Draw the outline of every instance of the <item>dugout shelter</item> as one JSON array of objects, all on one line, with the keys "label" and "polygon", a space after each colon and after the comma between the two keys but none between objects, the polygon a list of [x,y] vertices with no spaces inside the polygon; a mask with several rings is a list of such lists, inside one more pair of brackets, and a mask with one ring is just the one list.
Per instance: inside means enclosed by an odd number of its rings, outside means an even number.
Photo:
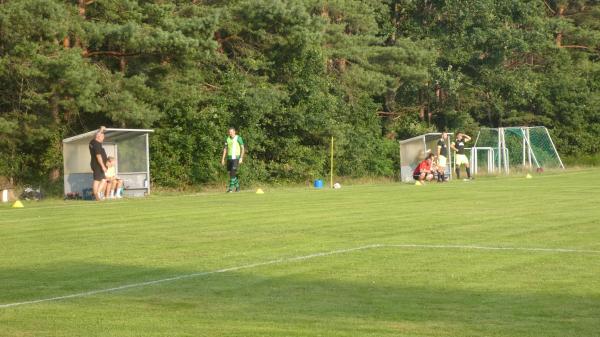
[{"label": "dugout shelter", "polygon": [[[123,179],[124,195],[132,197],[150,195],[149,136],[154,130],[146,129],[132,129],[106,128],[104,132],[105,136],[103,146],[108,156],[116,157],[117,161],[116,168],[117,176]],[[90,164],[91,158],[89,150],[89,143],[95,136],[97,129],[83,134],[63,139],[64,187],[65,196],[76,192],[82,197],[86,195],[85,191],[92,186],[93,179]]]},{"label": "dugout shelter", "polygon": [[[399,141],[399,146],[401,169],[401,181],[409,183],[414,181],[413,176],[413,171],[421,161],[425,159],[426,155],[429,153],[437,154],[437,143],[441,138],[442,133],[428,133],[408,139]],[[450,179],[452,179],[452,171],[451,166],[453,155],[450,146],[453,134],[448,132],[447,146],[448,150],[448,163],[445,174]]]}]

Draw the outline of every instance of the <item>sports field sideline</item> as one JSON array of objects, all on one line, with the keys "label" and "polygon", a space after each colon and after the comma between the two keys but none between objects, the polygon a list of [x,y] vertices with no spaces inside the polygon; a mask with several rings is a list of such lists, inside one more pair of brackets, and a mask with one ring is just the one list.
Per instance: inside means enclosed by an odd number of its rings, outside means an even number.
[{"label": "sports field sideline", "polygon": [[265,189],[266,195],[244,192],[235,194],[213,193],[182,196],[154,195],[148,198],[110,202],[50,201],[27,203],[22,210],[0,205],[0,336],[545,336],[600,336],[600,169],[589,169],[535,175],[532,180],[517,176],[418,186],[400,184],[345,186],[340,190],[314,190],[305,188]]}]

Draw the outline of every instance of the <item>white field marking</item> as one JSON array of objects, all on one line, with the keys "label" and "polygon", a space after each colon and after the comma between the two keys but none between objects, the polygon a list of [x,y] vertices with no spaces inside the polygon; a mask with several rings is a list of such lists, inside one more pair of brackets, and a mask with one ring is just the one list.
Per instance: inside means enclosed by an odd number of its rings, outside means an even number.
[{"label": "white field marking", "polygon": [[522,247],[493,247],[485,246],[463,245],[441,245],[413,244],[382,244],[378,247],[405,248],[413,248],[436,249],[443,249],[486,250],[495,251],[493,250],[510,251],[521,251],[540,252],[563,253],[593,254],[600,254],[600,250],[582,250],[578,249],[556,248],[544,248]]},{"label": "white field marking", "polygon": [[353,248],[343,249],[287,258],[281,258],[273,260],[226,268],[210,271],[193,273],[155,280],[129,284],[117,287],[96,290],[55,297],[12,303],[0,304],[0,309],[5,308],[69,299],[85,297],[105,293],[115,292],[132,288],[136,288],[208,275],[254,268],[264,266],[306,260],[315,258],[371,249],[384,248],[409,248],[432,249],[451,249],[501,251],[520,251],[539,252],[562,253],[589,254],[600,254],[600,251],[594,250],[565,249],[561,248],[538,248],[516,247],[496,247],[465,245],[438,245],[416,244],[372,244]]},{"label": "white field marking", "polygon": [[381,247],[381,245],[376,244],[346,249],[335,250],[327,252],[323,252],[307,255],[288,258],[283,258],[262,262],[255,263],[239,266],[220,269],[216,270],[182,275],[161,279],[137,283],[128,284],[121,286],[84,292],[61,296],[13,303],[0,304],[0,308],[6,308],[61,300],[91,296],[98,294],[114,292],[132,288],[136,288],[163,283],[198,277],[214,274],[241,270],[264,266],[289,262],[300,261],[320,257],[351,252],[356,251]]}]

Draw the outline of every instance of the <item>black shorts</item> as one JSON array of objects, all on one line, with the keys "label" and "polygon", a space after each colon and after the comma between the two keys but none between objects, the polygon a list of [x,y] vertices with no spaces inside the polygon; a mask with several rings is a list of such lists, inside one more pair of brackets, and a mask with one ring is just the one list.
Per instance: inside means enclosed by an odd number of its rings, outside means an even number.
[{"label": "black shorts", "polygon": [[413,176],[414,180],[418,180],[420,179],[420,175],[423,174],[425,174],[424,179],[426,179],[429,174],[432,174],[430,173],[421,172],[420,174],[414,174]]},{"label": "black shorts", "polygon": [[106,178],[105,175],[104,171],[100,167],[96,167],[92,166],[93,176],[93,180],[98,181],[104,180]]},{"label": "black shorts", "polygon": [[239,166],[239,159],[228,159],[227,162],[227,170],[230,172],[236,172]]}]

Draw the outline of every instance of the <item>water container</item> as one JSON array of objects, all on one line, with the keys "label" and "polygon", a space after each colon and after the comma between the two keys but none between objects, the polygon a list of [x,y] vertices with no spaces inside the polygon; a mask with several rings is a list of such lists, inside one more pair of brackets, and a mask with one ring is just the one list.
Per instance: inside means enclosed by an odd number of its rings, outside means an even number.
[{"label": "water container", "polygon": [[318,189],[322,189],[323,187],[323,181],[320,179],[318,179],[314,181],[314,188]]}]

